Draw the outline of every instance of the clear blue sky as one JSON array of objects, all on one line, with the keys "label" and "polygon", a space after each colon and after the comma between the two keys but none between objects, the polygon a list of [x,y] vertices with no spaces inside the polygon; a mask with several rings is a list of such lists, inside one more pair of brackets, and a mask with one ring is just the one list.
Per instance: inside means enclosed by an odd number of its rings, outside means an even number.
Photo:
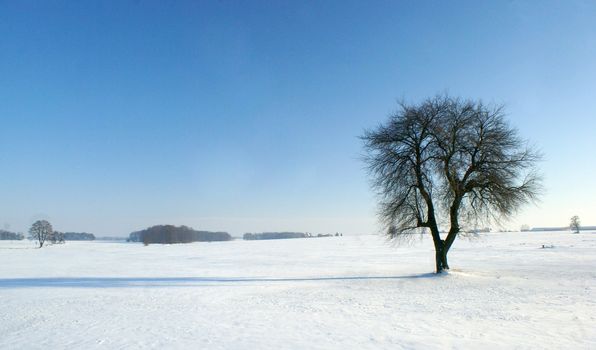
[{"label": "clear blue sky", "polygon": [[384,121],[399,99],[415,102],[441,92],[506,104],[511,122],[547,156],[541,166],[547,191],[539,206],[529,206],[510,225],[564,226],[575,213],[587,224],[596,225],[596,2],[592,1],[266,1],[0,1],[0,226],[24,233],[35,219],[48,218],[58,230],[91,232],[101,235],[121,235],[159,223],[185,224],[198,229],[225,230],[234,234],[270,230],[359,233],[376,232],[375,204],[360,157],[362,131]]}]

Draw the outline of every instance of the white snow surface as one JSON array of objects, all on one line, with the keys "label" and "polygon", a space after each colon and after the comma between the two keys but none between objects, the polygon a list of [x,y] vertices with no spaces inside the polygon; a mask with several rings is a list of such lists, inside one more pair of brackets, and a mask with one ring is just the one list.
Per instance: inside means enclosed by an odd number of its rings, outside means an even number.
[{"label": "white snow surface", "polygon": [[449,254],[450,273],[433,275],[433,246],[427,237],[399,247],[376,235],[260,241],[241,241],[144,246],[138,243],[74,242],[35,249],[32,241],[0,241],[0,349],[443,349],[450,348],[473,349],[596,349],[596,233],[542,232],[484,233],[474,240],[458,239]]}]

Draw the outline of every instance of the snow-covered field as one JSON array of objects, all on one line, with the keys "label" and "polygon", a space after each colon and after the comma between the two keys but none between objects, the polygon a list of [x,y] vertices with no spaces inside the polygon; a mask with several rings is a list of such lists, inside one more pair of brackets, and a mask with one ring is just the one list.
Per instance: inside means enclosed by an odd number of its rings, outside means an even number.
[{"label": "snow-covered field", "polygon": [[397,248],[378,236],[364,236],[266,241],[243,241],[146,246],[136,243],[76,242],[34,249],[31,242],[0,241],[0,349],[146,349],[362,349],[527,348],[596,349],[596,233],[543,232],[539,233],[488,233],[473,241],[458,240],[450,253],[451,273],[434,276],[432,245],[427,239]]}]

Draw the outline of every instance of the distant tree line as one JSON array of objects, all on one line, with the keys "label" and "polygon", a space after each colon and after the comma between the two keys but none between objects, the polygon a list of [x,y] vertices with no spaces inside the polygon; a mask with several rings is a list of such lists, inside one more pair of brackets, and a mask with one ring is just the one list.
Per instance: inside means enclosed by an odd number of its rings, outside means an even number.
[{"label": "distant tree line", "polygon": [[232,240],[232,236],[229,233],[225,232],[198,231],[186,226],[162,225],[155,225],[144,230],[132,232],[129,236],[128,241],[133,242],[142,242],[145,244],[168,244],[183,243],[200,242],[223,241],[227,241]]},{"label": "distant tree line", "polygon": [[66,232],[62,233],[60,232],[61,235],[63,235],[63,239],[69,241],[85,241],[94,240],[96,239],[95,235],[91,233],[81,232]]},{"label": "distant tree line", "polygon": [[0,240],[22,240],[25,238],[24,234],[20,233],[11,232],[6,230],[0,230]]},{"label": "distant tree line", "polygon": [[137,231],[130,233],[128,239],[125,241],[130,242],[142,242],[142,240],[141,233],[145,230],[140,230],[142,231]]},{"label": "distant tree line", "polygon": [[[67,240],[71,241],[82,240],[95,240],[94,234],[82,232],[83,233],[73,232],[61,232],[52,230],[51,232],[47,231],[47,235],[45,238],[53,243],[61,243]],[[12,232],[5,230],[0,230],[0,240],[22,240],[25,238],[25,234]],[[36,230],[33,235],[31,233],[29,238],[35,240],[40,240]]]},{"label": "distant tree line", "polygon": [[[294,232],[264,232],[262,233],[246,233],[242,236],[244,240],[259,240],[282,239],[303,238],[322,237],[331,237],[335,235],[331,234],[320,234],[314,235],[310,233]],[[335,236],[340,236],[340,233],[336,233]]]},{"label": "distant tree line", "polygon": [[120,236],[101,236],[99,237],[95,237],[95,240],[108,241],[121,241],[125,240],[129,241],[128,239]]},{"label": "distant tree line", "polygon": [[280,239],[303,238],[309,237],[310,235],[306,233],[298,232],[264,232],[262,233],[246,233],[242,236],[244,240],[259,240]]}]

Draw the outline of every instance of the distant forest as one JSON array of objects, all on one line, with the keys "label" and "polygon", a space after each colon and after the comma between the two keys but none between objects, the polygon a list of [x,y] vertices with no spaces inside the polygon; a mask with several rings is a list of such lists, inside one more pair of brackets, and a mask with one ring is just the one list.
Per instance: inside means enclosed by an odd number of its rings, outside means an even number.
[{"label": "distant forest", "polygon": [[94,240],[96,239],[95,235],[91,233],[80,232],[65,232],[63,233],[64,237],[64,241],[81,241]]},{"label": "distant forest", "polygon": [[161,225],[157,225],[146,229],[130,233],[127,241],[132,242],[142,242],[145,244],[168,244],[181,243],[200,242],[223,241],[227,241],[232,240],[232,236],[226,232],[197,231],[187,226]]},{"label": "distant forest", "polygon": [[0,230],[0,240],[22,240],[26,237],[21,233],[16,233],[5,230]]}]

